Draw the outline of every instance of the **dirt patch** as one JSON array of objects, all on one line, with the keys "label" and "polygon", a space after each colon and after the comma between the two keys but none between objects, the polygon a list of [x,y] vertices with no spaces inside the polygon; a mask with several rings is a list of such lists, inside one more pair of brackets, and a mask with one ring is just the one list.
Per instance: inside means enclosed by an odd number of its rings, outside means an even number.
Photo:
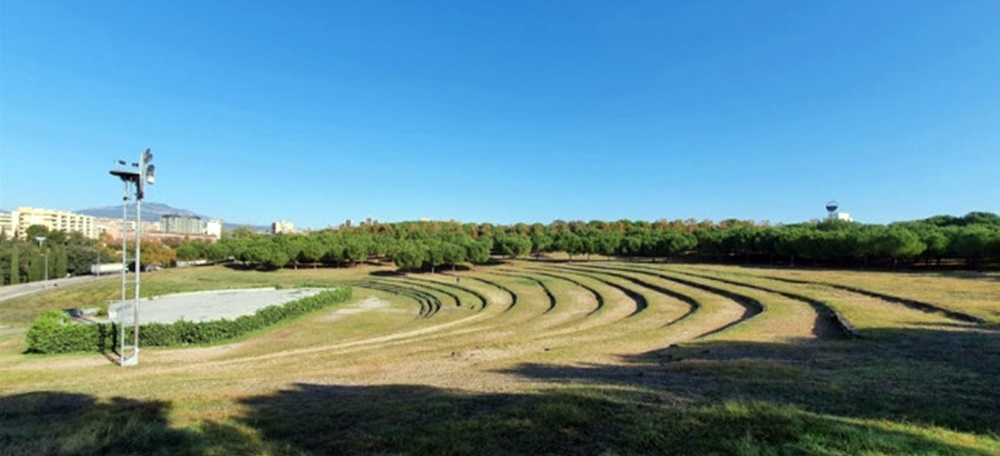
[{"label": "dirt patch", "polygon": [[26,333],[28,328],[20,328],[6,327],[0,326],[0,336],[10,335],[15,334]]},{"label": "dirt patch", "polygon": [[509,350],[504,350],[496,348],[490,348],[476,347],[470,350],[456,351],[451,352],[449,359],[457,361],[488,361],[500,359],[509,356]]},{"label": "dirt patch", "polygon": [[385,311],[390,309],[390,304],[382,299],[372,296],[370,296],[355,304],[336,309],[320,318],[321,322],[331,322],[336,321],[348,316],[375,310]]}]

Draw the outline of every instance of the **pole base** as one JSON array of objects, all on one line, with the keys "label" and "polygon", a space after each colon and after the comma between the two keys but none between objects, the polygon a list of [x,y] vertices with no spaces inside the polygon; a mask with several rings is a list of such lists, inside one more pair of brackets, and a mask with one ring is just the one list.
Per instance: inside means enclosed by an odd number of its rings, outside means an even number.
[{"label": "pole base", "polygon": [[[123,354],[120,360],[119,365],[123,367],[134,366],[138,365],[139,359],[139,352],[138,348],[133,348],[130,355]],[[123,352],[128,354],[128,348]]]}]

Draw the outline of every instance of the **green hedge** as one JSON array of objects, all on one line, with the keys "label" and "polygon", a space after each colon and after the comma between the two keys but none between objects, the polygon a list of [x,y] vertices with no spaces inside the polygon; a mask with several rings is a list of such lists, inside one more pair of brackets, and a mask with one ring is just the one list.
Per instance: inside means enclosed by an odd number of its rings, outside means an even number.
[{"label": "green hedge", "polygon": [[62,310],[51,310],[38,317],[28,331],[26,336],[29,353],[60,353],[86,351],[100,351],[113,345],[109,335],[113,325],[107,324],[80,324],[73,322]]},{"label": "green hedge", "polygon": [[[341,287],[336,289],[322,292],[317,295],[279,305],[265,307],[250,315],[242,316],[232,320],[224,319],[197,323],[184,320],[169,324],[155,323],[143,325],[141,329],[140,346],[173,346],[215,343],[238,337],[283,321],[313,312],[351,299],[353,290],[349,287]],[[116,346],[117,324],[75,324],[63,311],[53,310],[39,316],[27,333],[28,353],[60,353],[86,351],[102,351],[111,349]]]}]

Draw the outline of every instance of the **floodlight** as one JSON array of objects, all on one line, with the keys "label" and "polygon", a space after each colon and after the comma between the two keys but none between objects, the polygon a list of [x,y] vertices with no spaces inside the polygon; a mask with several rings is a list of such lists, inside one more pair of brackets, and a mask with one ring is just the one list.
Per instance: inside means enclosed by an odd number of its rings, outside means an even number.
[{"label": "floodlight", "polygon": [[124,181],[129,182],[137,182],[139,179],[139,174],[138,172],[118,170],[113,170],[109,172],[110,174],[120,178]]}]

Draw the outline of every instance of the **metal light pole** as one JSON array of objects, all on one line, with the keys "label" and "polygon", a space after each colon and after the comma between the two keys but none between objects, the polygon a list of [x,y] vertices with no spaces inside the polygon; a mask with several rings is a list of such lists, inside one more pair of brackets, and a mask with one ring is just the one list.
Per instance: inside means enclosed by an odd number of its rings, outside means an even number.
[{"label": "metal light pole", "polygon": [[[121,248],[122,258],[121,281],[121,299],[119,307],[119,348],[120,364],[123,366],[126,358],[125,350],[126,344],[125,334],[126,320],[125,304],[127,299],[128,269],[127,253],[128,225],[128,221],[127,210],[129,198],[129,181],[123,178],[122,222],[121,231]],[[124,164],[124,161],[119,161],[120,164]]]},{"label": "metal light pole", "polygon": [[[137,167],[139,171],[121,170],[113,170],[109,173],[120,178],[124,184],[122,239],[122,291],[120,327],[120,338],[119,353],[121,366],[132,366],[138,364],[139,354],[139,306],[141,279],[141,202],[144,198],[145,184],[153,184],[155,167],[149,163],[153,160],[152,152],[148,149],[141,155],[138,163],[132,163],[133,167]],[[134,292],[132,309],[133,323],[133,337],[130,345],[126,345],[125,334],[126,319],[127,273],[128,266],[127,259],[127,203],[129,196],[129,184],[135,184],[135,208],[136,212],[135,227],[135,269]],[[117,164],[124,165],[124,161],[119,160]]]},{"label": "metal light pole", "polygon": [[[41,252],[44,258],[44,262],[45,270],[44,275],[43,288],[47,287],[48,275],[48,268],[47,253],[45,252]],[[44,241],[45,241],[47,237],[39,235],[40,236],[36,236],[36,239],[39,243],[40,250],[42,249]]]}]

